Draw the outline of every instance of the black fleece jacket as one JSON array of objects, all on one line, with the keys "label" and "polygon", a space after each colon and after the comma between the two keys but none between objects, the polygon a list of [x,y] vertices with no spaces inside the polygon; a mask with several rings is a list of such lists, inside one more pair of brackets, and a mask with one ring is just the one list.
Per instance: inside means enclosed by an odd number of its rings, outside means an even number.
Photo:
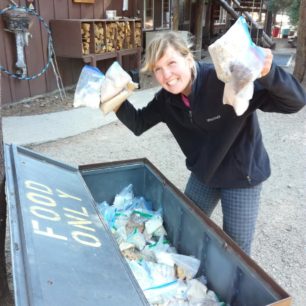
[{"label": "black fleece jacket", "polygon": [[182,101],[181,96],[172,94],[162,88],[148,105],[137,111],[130,102],[125,101],[116,114],[120,121],[128,127],[135,135],[139,135],[160,122],[164,122],[172,133],[186,157],[186,166],[192,172],[203,182],[211,187],[230,188],[243,188],[258,184],[268,178],[270,174],[270,165],[269,158],[264,146],[257,116],[256,108],[266,112],[293,113],[298,111],[306,104],[306,93],[295,78],[281,68],[273,64],[268,75],[255,81],[254,95],[246,112],[240,116],[236,115],[232,106],[222,104],[224,83],[218,80],[213,65],[201,62],[197,64],[197,76],[192,86],[192,92],[189,97],[191,109],[187,108]]}]

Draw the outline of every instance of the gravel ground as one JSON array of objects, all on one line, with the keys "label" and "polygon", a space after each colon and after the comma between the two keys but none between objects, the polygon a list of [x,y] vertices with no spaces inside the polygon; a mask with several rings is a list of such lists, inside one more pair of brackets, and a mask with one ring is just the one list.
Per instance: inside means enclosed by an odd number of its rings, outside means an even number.
[{"label": "gravel ground", "polygon": [[[305,204],[306,200],[305,189],[305,181],[306,165],[305,161],[306,133],[305,125],[306,113],[305,109],[296,114],[287,115],[259,113],[262,128],[267,149],[270,154],[272,167],[272,176],[264,185],[262,196],[262,202],[258,220],[252,255],[253,259],[293,297],[293,305],[298,306],[305,305],[306,297],[306,265],[305,248],[306,226],[305,222],[306,216]],[[184,157],[166,126],[160,124],[140,137],[136,137],[119,122],[111,124],[70,138],[34,146],[31,148],[43,154],[72,165],[78,165],[146,157],[169,179],[179,188],[183,190],[189,174],[184,165]],[[220,226],[222,218],[219,207],[211,218]]]}]

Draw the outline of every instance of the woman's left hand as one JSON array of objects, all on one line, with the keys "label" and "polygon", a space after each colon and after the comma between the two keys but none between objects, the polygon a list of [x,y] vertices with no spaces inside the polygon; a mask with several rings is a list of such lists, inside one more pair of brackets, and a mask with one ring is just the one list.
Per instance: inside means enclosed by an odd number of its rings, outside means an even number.
[{"label": "woman's left hand", "polygon": [[269,72],[271,68],[273,57],[272,51],[270,49],[266,48],[262,48],[265,54],[264,64],[262,69],[261,72],[261,77],[262,77],[266,76]]}]

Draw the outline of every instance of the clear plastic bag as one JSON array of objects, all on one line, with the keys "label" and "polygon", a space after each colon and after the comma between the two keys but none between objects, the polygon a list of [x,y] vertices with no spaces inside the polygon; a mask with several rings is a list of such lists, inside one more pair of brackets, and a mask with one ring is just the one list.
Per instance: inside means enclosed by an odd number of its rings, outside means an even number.
[{"label": "clear plastic bag", "polygon": [[77,84],[76,89],[74,96],[74,104],[73,102],[74,107],[85,106],[93,108],[99,108],[100,104],[100,89],[105,77],[104,75],[98,68],[87,65],[85,65],[82,70]]},{"label": "clear plastic bag", "polygon": [[130,76],[127,72],[123,70],[119,63],[115,61],[109,68],[106,73],[105,75],[105,79],[101,87],[101,101],[102,103],[109,100],[114,97],[118,94],[126,87],[128,83],[132,81],[131,77]]},{"label": "clear plastic bag", "polygon": [[171,266],[176,265],[181,269],[182,269],[182,274],[187,280],[191,279],[195,276],[198,271],[200,265],[200,261],[196,258],[195,257],[178,254],[173,253],[161,252],[157,252],[155,255],[157,259],[157,262],[160,263],[166,264]]},{"label": "clear plastic bag", "polygon": [[117,208],[117,209],[126,210],[132,203],[134,196],[133,190],[133,186],[134,185],[130,184],[129,185],[123,188],[115,197],[113,204],[113,206]]},{"label": "clear plastic bag", "polygon": [[101,109],[105,115],[106,114],[115,109],[123,103],[132,93],[137,87],[138,89],[138,84],[133,82],[131,76],[125,71],[121,67],[118,62],[114,62],[109,68],[106,73],[105,79],[102,84],[101,89]]},{"label": "clear plastic bag", "polygon": [[248,107],[249,101],[252,97],[254,89],[253,81],[259,77],[264,64],[265,54],[262,49],[254,44],[250,36],[246,20],[242,17],[240,17],[231,28],[220,38],[208,47],[218,78],[225,83],[223,99],[223,104],[228,104],[233,106],[235,111],[238,116],[242,115]]}]

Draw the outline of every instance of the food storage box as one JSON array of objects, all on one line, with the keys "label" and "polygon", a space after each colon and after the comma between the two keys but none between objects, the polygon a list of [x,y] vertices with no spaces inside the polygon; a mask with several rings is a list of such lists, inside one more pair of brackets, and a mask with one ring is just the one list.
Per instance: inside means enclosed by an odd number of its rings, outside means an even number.
[{"label": "food storage box", "polygon": [[97,208],[97,203],[105,200],[112,204],[115,194],[129,184],[133,184],[135,195],[140,195],[152,202],[155,210],[162,208],[164,224],[170,240],[179,253],[194,256],[201,260],[200,273],[207,277],[209,288],[217,293],[223,301],[233,306],[238,305],[258,306],[265,305],[290,305],[291,297],[228,237],[213,221],[208,218],[151,164],[147,159],[140,159],[82,166],[76,168],[51,159],[19,146],[5,145],[6,196],[8,204],[15,301],[15,305],[105,305],[109,306],[134,305],[148,305],[148,303]]}]

